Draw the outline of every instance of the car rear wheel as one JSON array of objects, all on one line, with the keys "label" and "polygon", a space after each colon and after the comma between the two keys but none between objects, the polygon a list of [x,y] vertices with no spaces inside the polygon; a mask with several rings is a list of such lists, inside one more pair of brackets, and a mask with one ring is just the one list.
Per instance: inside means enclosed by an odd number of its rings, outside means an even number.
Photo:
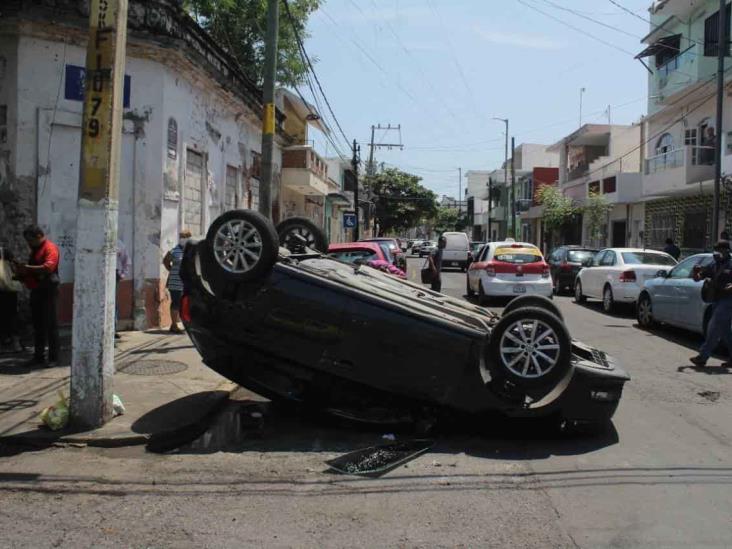
[{"label": "car rear wheel", "polygon": [[478,304],[482,306],[484,306],[488,305],[489,299],[489,298],[485,293],[483,288],[482,281],[479,281],[478,296]]},{"label": "car rear wheel", "polygon": [[602,305],[603,307],[603,311],[608,314],[612,313],[615,307],[613,294],[610,286],[606,285],[603,291],[603,301]]},{"label": "car rear wheel", "polygon": [[277,234],[271,222],[258,212],[250,210],[232,210],[218,217],[211,225],[207,233],[204,256],[207,262],[215,266],[220,274],[232,280],[243,281],[254,280],[269,272],[277,259],[279,248]]},{"label": "car rear wheel", "polygon": [[469,278],[466,274],[466,293],[468,297],[473,297],[475,293],[474,291],[471,287]]},{"label": "car rear wheel", "polygon": [[524,295],[513,299],[507,304],[503,311],[502,315],[504,316],[513,311],[522,308],[531,307],[543,309],[551,313],[563,321],[564,319],[562,313],[554,302],[550,299],[546,297],[538,295]]},{"label": "car rear wheel", "polygon": [[576,280],[574,290],[574,299],[576,303],[580,304],[584,304],[586,301],[586,296],[583,295],[582,290],[582,286],[580,280]]},{"label": "car rear wheel", "polygon": [[566,374],[571,365],[571,339],[567,329],[563,322],[553,314],[541,308],[527,307],[512,311],[502,317],[491,332],[487,358],[488,366],[496,376],[503,378],[522,388],[528,389],[539,388],[550,388]]},{"label": "car rear wheel", "polygon": [[321,229],[307,218],[299,217],[295,217],[284,220],[278,224],[276,229],[279,236],[280,245],[295,253],[302,253],[304,247],[320,252],[326,252],[328,248],[328,241],[325,235]]},{"label": "car rear wheel", "polygon": [[648,329],[652,327],[654,323],[652,308],[652,303],[650,297],[646,294],[642,294],[638,302],[637,311],[637,319],[640,327],[644,329]]}]

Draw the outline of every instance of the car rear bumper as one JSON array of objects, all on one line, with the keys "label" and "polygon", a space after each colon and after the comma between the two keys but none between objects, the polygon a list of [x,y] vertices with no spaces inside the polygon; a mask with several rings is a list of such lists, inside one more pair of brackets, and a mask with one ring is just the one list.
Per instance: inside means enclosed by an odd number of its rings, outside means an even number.
[{"label": "car rear bumper", "polygon": [[639,296],[641,289],[636,283],[623,283],[615,285],[612,289],[614,301],[628,303],[632,303],[636,302]]},{"label": "car rear bumper", "polygon": [[[483,290],[485,295],[498,297],[524,295],[541,295],[547,297],[553,296],[553,286],[550,278],[525,282],[521,281],[509,281],[483,276],[482,279]],[[516,289],[523,286],[523,291]]]}]

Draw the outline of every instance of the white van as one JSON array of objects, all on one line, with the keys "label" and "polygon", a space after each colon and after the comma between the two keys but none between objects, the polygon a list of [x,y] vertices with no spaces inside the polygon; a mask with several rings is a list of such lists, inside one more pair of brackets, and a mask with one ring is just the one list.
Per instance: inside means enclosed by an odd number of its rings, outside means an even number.
[{"label": "white van", "polygon": [[461,232],[446,232],[441,235],[446,238],[446,245],[443,251],[443,257],[442,261],[443,267],[459,267],[464,273],[468,265],[468,259],[470,248],[470,242],[467,235]]}]

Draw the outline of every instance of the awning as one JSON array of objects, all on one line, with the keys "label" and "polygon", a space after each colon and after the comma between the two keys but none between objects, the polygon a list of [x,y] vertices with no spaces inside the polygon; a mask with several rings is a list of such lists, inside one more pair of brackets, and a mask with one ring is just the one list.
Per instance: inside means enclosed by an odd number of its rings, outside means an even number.
[{"label": "awning", "polygon": [[661,38],[635,56],[635,59],[639,59],[656,55],[662,51],[668,51],[670,47],[678,52],[681,51],[676,44],[678,44],[682,34],[676,34]]},{"label": "awning", "polygon": [[641,43],[646,43],[655,42],[657,37],[662,33],[666,32],[665,27],[673,20],[675,16],[671,15],[664,20],[660,25],[654,26],[653,30],[647,35],[640,40]]}]

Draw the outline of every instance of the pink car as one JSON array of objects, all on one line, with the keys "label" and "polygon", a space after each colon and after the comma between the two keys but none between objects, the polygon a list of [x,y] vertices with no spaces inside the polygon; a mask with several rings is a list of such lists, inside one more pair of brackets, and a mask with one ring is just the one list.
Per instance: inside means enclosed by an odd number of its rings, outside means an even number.
[{"label": "pink car", "polygon": [[341,243],[331,244],[328,249],[328,255],[338,260],[353,263],[359,260],[374,268],[378,269],[403,279],[406,279],[406,273],[402,270],[392,264],[387,258],[383,249],[378,243],[372,242],[354,242],[352,243]]}]

